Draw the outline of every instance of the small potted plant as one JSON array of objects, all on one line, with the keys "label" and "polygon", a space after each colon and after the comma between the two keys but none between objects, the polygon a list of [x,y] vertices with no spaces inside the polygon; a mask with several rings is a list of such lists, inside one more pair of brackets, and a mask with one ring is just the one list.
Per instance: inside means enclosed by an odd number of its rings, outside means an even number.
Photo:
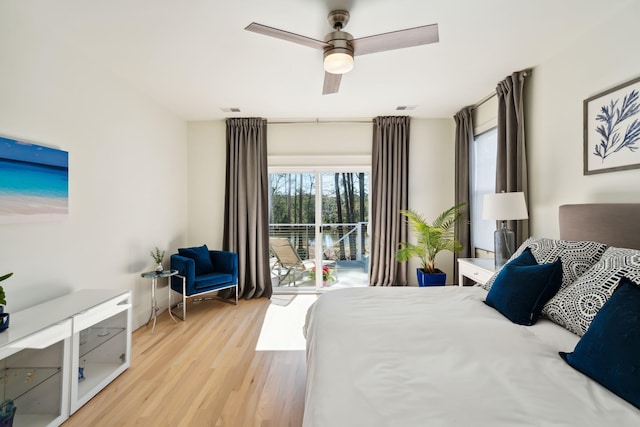
[{"label": "small potted plant", "polygon": [[[4,313],[4,305],[6,305],[6,296],[4,290],[2,286],[0,286],[0,332],[5,331],[9,326],[9,313]],[[0,277],[0,282],[4,281],[13,275],[13,273],[8,273]]]},{"label": "small potted plant", "polygon": [[435,258],[438,253],[444,250],[448,250],[455,253],[462,249],[462,245],[454,237],[454,226],[461,216],[460,209],[466,204],[460,204],[443,211],[430,225],[423,215],[413,210],[401,210],[401,214],[406,217],[411,230],[415,233],[417,240],[416,244],[402,241],[395,257],[402,263],[413,257],[418,257],[422,265],[417,270],[418,282],[419,286],[442,285],[446,284],[446,274],[435,267]]},{"label": "small potted plant", "polygon": [[164,269],[162,263],[165,253],[165,251],[160,251],[158,247],[155,247],[154,251],[149,252],[157,265],[155,269],[157,273],[158,272],[162,272]]},{"label": "small potted plant", "polygon": [[[323,287],[327,286],[328,282],[333,281],[335,281],[335,277],[332,276],[332,271],[328,265],[324,265],[322,268],[322,275]],[[315,281],[316,275],[316,268],[314,265],[309,271],[309,276],[312,281]]]}]

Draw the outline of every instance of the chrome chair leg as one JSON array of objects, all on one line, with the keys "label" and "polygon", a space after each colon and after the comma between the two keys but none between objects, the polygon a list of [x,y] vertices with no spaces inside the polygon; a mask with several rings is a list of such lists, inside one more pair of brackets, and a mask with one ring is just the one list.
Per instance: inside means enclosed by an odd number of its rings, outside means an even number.
[{"label": "chrome chair leg", "polygon": [[173,313],[172,308],[173,310],[172,303],[172,297],[171,293],[172,289],[169,285],[169,293],[170,291],[169,300],[169,307],[170,313],[175,314],[175,316],[179,318],[184,321],[186,317],[186,277],[181,275],[177,275],[173,277],[181,278],[182,282],[182,301],[177,303],[175,307],[178,308],[182,305],[182,316],[177,313]]},{"label": "chrome chair leg", "polygon": [[[182,316],[181,320],[186,321],[186,310],[187,298],[193,298],[193,302],[198,302],[206,300],[210,300],[216,299],[231,303],[228,299],[222,299],[218,297],[208,297],[204,296],[200,297],[193,295],[195,296],[190,297],[186,295],[186,277],[181,275],[177,275],[173,277],[181,278],[182,282],[182,303],[178,302],[177,306],[182,305]],[[238,305],[239,295],[238,283],[236,283],[234,287],[235,287],[235,305]],[[171,303],[171,287],[170,289],[169,302]],[[171,310],[171,304],[169,306],[169,310]],[[180,317],[179,314],[176,313],[176,316]]]},{"label": "chrome chair leg", "polygon": [[183,317],[183,321],[186,321],[186,277],[182,275],[182,294],[183,298],[182,299]]}]

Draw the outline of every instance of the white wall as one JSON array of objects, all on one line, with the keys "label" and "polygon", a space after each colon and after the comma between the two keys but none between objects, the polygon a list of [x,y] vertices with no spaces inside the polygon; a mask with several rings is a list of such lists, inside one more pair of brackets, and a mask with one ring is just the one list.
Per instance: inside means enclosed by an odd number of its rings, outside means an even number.
[{"label": "white wall", "polygon": [[189,190],[188,213],[188,235],[187,244],[191,246],[204,244],[213,249],[222,247],[223,237],[226,169],[226,129],[224,121],[219,120],[215,121],[189,122],[188,127],[189,142],[188,147],[188,184]]},{"label": "white wall", "polygon": [[338,167],[359,166],[363,164],[370,166],[373,126],[370,120],[355,120],[351,123],[311,123],[289,124],[269,124],[267,136],[268,140],[269,166],[273,167],[294,165],[303,166],[309,165]]},{"label": "white wall", "polygon": [[[14,311],[78,289],[87,288],[132,289],[134,297],[134,327],[146,323],[150,308],[150,280],[140,278],[140,273],[155,267],[149,253],[156,245],[170,252],[184,242],[186,234],[187,174],[187,130],[185,122],[146,100],[80,55],[66,41],[60,40],[26,17],[13,13],[8,2],[2,2],[0,9],[0,134],[69,151],[69,214],[67,219],[53,222],[0,225],[0,273],[14,271],[14,277],[2,283],[7,294],[7,311]],[[166,301],[166,292],[162,292],[161,301]]]},{"label": "white wall", "polygon": [[550,60],[534,68],[527,86],[527,146],[529,161],[531,234],[535,236],[558,237],[558,207],[563,204],[597,202],[640,202],[640,169],[585,176],[583,172],[583,100],[614,86],[640,76],[640,56],[638,50],[637,18],[640,14],[640,2],[636,2],[610,20],[581,38],[573,45]]},{"label": "white wall", "polygon": [[[224,197],[225,126],[223,121],[189,122],[189,187],[192,191],[189,204],[189,243],[222,245]],[[296,162],[347,166],[351,162],[370,158],[373,128],[371,123],[321,123],[317,124],[269,124],[267,129],[268,150],[271,162],[278,162],[281,166]],[[410,207],[419,210],[431,219],[454,204],[454,119],[412,119],[411,126],[409,197]],[[438,259],[438,266],[448,273],[448,282],[452,283],[453,259],[451,254],[443,253]],[[410,284],[417,284],[414,271],[418,264],[410,261]],[[337,156],[330,164],[325,155]],[[204,192],[208,195],[204,199],[200,196]],[[317,161],[318,155],[323,157],[321,161]]]},{"label": "white wall", "polygon": [[[423,213],[430,222],[445,210],[453,206],[455,202],[455,124],[453,118],[449,119],[411,120],[411,131],[409,191],[409,207]],[[453,275],[453,255],[447,251],[439,254],[436,258],[436,266],[447,273],[447,283],[451,284],[457,280]],[[420,265],[415,259],[409,262],[409,272],[408,277],[412,285],[417,284],[415,269]]]}]

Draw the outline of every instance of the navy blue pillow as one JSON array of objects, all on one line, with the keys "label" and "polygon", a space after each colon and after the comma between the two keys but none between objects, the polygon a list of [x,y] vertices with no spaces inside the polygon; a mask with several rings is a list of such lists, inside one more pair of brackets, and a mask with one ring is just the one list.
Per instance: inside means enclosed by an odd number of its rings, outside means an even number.
[{"label": "navy blue pillow", "polygon": [[213,273],[214,269],[209,252],[208,248],[206,244],[200,247],[183,248],[179,248],[178,251],[179,255],[193,259],[195,262],[195,275],[198,276],[205,274]]},{"label": "navy blue pillow", "polygon": [[485,303],[494,308],[514,323],[528,326],[534,324],[539,317],[545,303],[557,293],[562,283],[562,262],[560,257],[553,263],[539,265],[528,247],[522,254],[504,266],[498,274],[486,298]]},{"label": "navy blue pillow", "polygon": [[573,352],[569,353],[560,352],[560,356],[572,367],[588,376],[640,409],[640,286],[627,278],[623,277],[613,294],[596,314],[590,326],[577,344]]}]

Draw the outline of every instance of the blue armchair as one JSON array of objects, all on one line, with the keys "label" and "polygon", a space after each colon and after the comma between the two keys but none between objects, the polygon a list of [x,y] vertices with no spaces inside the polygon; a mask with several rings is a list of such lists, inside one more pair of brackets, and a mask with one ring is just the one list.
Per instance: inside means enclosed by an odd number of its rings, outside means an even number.
[{"label": "blue armchair", "polygon": [[[184,248],[178,249],[178,253],[170,256],[171,269],[178,270],[178,274],[171,277],[171,289],[182,295],[182,319],[186,320],[186,299],[212,292],[235,287],[235,304],[238,304],[238,260],[236,252],[209,250],[206,245],[198,247]],[[171,292],[168,304],[171,308]]]}]

